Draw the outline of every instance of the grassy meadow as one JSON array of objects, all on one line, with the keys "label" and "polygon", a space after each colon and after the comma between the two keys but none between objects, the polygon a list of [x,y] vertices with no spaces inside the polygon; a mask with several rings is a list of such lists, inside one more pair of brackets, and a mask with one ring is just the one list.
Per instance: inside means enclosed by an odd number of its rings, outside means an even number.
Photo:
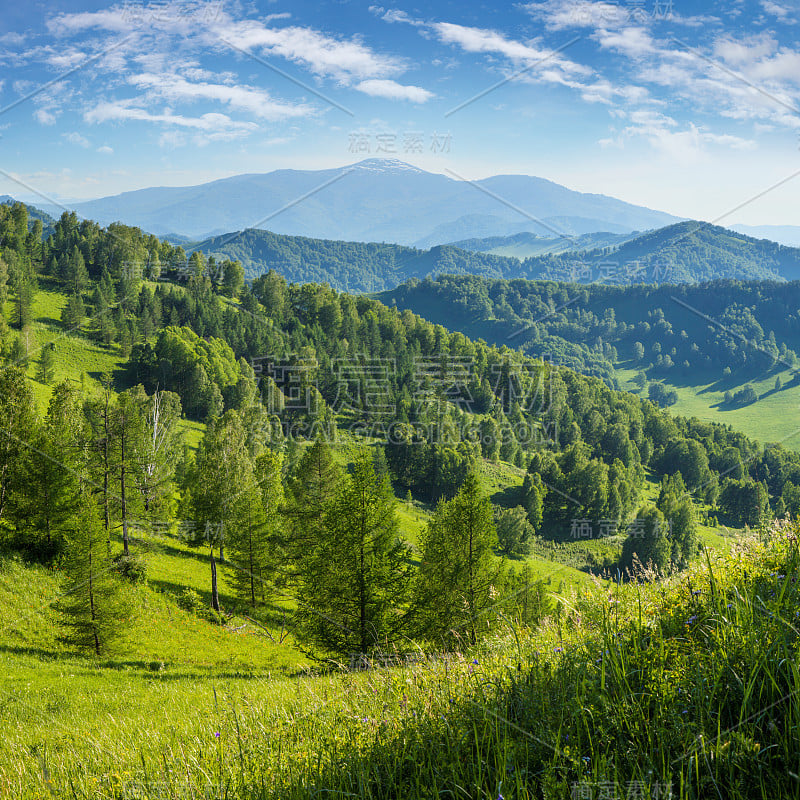
[{"label": "grassy meadow", "polygon": [[566,595],[537,631],[513,625],[476,649],[362,672],[339,670],[312,672],[297,652],[233,617],[221,628],[180,610],[164,580],[176,576],[202,591],[202,558],[174,547],[152,548],[149,584],[128,589],[141,608],[125,655],[98,662],[77,656],[55,644],[56,621],[50,604],[60,585],[53,572],[5,559],[0,570],[0,629],[5,671],[0,710],[4,734],[0,743],[0,795],[17,798],[298,798],[323,797],[414,798],[565,798],[603,789],[615,797],[800,797],[796,767],[800,750],[800,673],[797,666],[798,529],[775,525],[771,531],[741,541],[727,553],[710,552],[689,571],[660,582],[589,587]]}]

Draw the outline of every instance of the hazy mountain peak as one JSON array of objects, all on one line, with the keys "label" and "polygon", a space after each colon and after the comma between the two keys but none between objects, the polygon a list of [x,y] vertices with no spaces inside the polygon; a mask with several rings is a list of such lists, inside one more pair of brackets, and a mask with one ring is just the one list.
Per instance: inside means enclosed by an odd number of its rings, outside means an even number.
[{"label": "hazy mountain peak", "polygon": [[375,172],[385,173],[408,173],[425,174],[425,171],[415,166],[396,158],[384,157],[374,157],[365,159],[350,166],[349,169],[356,169]]},{"label": "hazy mountain peak", "polygon": [[[274,232],[336,240],[392,242],[427,247],[461,239],[506,235],[528,231],[552,236],[553,231],[571,235],[602,231],[619,233],[656,228],[679,221],[676,217],[603,196],[582,194],[546,180],[528,176],[496,177],[480,181],[491,190],[484,193],[466,181],[454,180],[441,173],[428,172],[394,157],[371,157],[346,167],[328,170],[279,170],[268,173],[232,176],[196,186],[150,188],[72,205],[81,215],[106,225],[119,219],[155,234],[179,234],[199,240],[215,233],[258,226],[268,219]],[[347,175],[344,180],[329,180]]]}]

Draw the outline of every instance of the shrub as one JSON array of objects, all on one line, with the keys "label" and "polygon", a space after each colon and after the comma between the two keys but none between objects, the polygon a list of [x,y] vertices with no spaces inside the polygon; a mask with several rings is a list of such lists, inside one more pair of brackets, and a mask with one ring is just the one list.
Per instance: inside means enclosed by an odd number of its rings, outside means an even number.
[{"label": "shrub", "polygon": [[112,564],[113,568],[119,575],[136,584],[140,584],[146,582],[147,565],[142,556],[120,553],[113,559]]},{"label": "shrub", "polygon": [[203,609],[203,603],[199,594],[194,590],[190,588],[185,588],[177,599],[177,603],[180,608],[190,613],[196,614]]}]

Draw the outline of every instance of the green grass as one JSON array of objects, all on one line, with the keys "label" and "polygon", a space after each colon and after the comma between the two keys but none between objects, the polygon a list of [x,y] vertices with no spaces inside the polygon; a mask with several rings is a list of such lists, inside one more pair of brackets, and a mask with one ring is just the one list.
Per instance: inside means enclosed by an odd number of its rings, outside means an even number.
[{"label": "green grass", "polygon": [[[180,609],[176,600],[185,587],[197,590],[207,607],[210,601],[210,566],[206,548],[192,549],[175,534],[134,536],[133,546],[147,561],[148,584],[124,587],[133,608],[123,654],[97,662],[70,651],[58,641],[59,620],[51,605],[62,585],[57,571],[0,558],[0,639],[4,680],[0,695],[0,797],[128,800],[194,798],[394,797],[567,798],[578,781],[672,780],[674,797],[790,797],[791,771],[798,760],[797,645],[794,616],[800,600],[794,584],[780,583],[776,575],[797,576],[797,545],[781,532],[765,543],[752,539],[743,550],[741,532],[700,526],[699,537],[712,554],[710,565],[696,564],[689,573],[649,585],[598,582],[587,569],[619,554],[620,538],[538,545],[526,562],[559,601],[556,613],[534,632],[509,625],[476,650],[396,669],[316,674],[283,625],[295,601],[277,591],[255,620],[235,603],[224,563],[218,572],[224,626]],[[66,376],[95,391],[101,372],[119,373],[124,363],[117,348],[102,348],[78,335],[63,336],[57,323],[64,295],[44,289],[37,293],[31,347],[56,340],[56,380]],[[500,505],[516,505],[525,471],[505,463],[481,461],[479,468],[485,491]],[[400,497],[397,508],[401,535],[415,547],[433,508]],[[205,429],[201,423],[183,420],[185,443],[196,448]],[[33,381],[37,399],[43,411],[51,389]],[[659,484],[649,480],[642,499],[655,500]],[[342,446],[335,457],[344,464],[349,452]]]},{"label": "green grass", "polygon": [[[707,421],[726,424],[764,443],[782,443],[787,449],[800,450],[800,427],[797,423],[800,406],[800,385],[785,386],[793,378],[789,369],[779,373],[772,372],[758,380],[748,381],[736,386],[729,387],[733,393],[747,383],[753,386],[760,399],[745,407],[733,407],[722,405],[725,391],[718,388],[717,383],[673,384],[665,379],[664,384],[678,393],[678,402],[670,408],[674,413]],[[638,370],[617,365],[616,374],[621,390],[637,392],[632,380]],[[785,387],[775,393],[774,386],[776,375]],[[646,389],[639,394],[646,397]]]},{"label": "green grass", "polygon": [[[244,641],[248,653],[268,646],[245,635],[190,619],[152,589],[130,589],[143,599],[134,652],[122,659],[98,663],[53,647],[49,599],[57,589],[56,577],[46,570],[5,561],[0,572],[0,611],[3,615],[4,682],[0,699],[0,793],[15,798],[73,797],[91,799],[221,797],[233,799],[336,797],[393,798],[567,798],[580,786],[609,786],[621,798],[639,781],[647,790],[670,781],[674,798],[790,798],[800,793],[796,771],[800,750],[800,673],[797,666],[798,551],[796,530],[778,529],[664,582],[587,589],[565,601],[538,630],[508,629],[472,652],[393,669],[284,677],[270,671],[269,658],[258,664],[239,662],[238,649]],[[149,661],[164,658],[163,671]]]},{"label": "green grass", "polygon": [[[29,357],[26,373],[31,379],[31,386],[39,409],[44,412],[52,392],[52,386],[66,379],[87,393],[98,392],[101,388],[100,377],[104,372],[119,380],[124,370],[125,362],[117,344],[107,347],[92,341],[77,332],[66,332],[59,321],[62,309],[66,304],[66,295],[49,286],[48,281],[42,280],[42,286],[35,294],[32,309],[33,321],[29,328],[27,338]],[[43,346],[54,343],[54,378],[49,386],[35,380],[37,370]],[[13,318],[13,304],[9,302],[4,309],[7,322]],[[18,336],[20,331],[14,330],[12,336]]]}]

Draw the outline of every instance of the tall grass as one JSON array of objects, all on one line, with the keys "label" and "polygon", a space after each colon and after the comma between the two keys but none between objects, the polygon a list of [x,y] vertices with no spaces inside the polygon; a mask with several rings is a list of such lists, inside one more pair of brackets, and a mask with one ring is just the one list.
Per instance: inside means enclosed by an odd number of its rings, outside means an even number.
[{"label": "tall grass", "polygon": [[566,798],[570,797],[783,798],[800,797],[800,680],[797,663],[799,604],[797,528],[778,525],[725,554],[708,557],[688,572],[666,580],[602,587],[564,601],[537,632],[521,631],[509,619],[507,629],[476,650],[391,669],[290,678],[254,672],[248,678],[220,664],[206,671],[176,667],[152,672],[134,665],[98,664],[71,657],[44,659],[28,653],[28,665],[5,691],[0,712],[0,792],[9,797],[142,798],[261,798],[355,797],[376,798]]}]

